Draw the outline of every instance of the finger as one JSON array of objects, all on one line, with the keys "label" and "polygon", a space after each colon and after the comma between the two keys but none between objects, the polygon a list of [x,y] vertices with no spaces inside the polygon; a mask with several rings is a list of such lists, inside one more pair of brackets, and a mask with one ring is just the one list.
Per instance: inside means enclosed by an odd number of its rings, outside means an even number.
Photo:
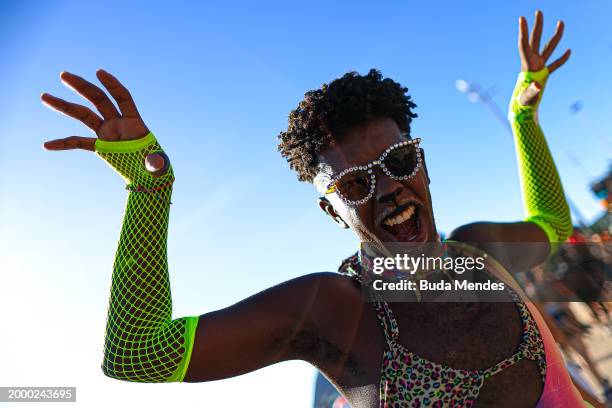
[{"label": "finger", "polygon": [[531,52],[530,50],[528,33],[528,29],[526,20],[522,15],[519,19],[519,40],[518,38],[519,53],[522,61],[526,62]]},{"label": "finger", "polygon": [[41,94],[41,100],[48,106],[56,110],[80,121],[95,132],[97,133],[103,122],[102,118],[101,118],[89,108],[84,106],[69,102],[46,93]]},{"label": "finger", "polygon": [[541,11],[537,10],[535,14],[535,22],[532,31],[530,39],[530,47],[533,53],[538,53],[539,51],[540,43],[543,25],[543,15]]},{"label": "finger", "polygon": [[96,74],[98,78],[113,97],[117,103],[123,115],[128,116],[139,116],[136,106],[128,90],[111,74],[103,70],[98,70]]},{"label": "finger", "polygon": [[108,97],[105,92],[95,85],[80,77],[65,71],[60,74],[61,81],[74,90],[86,99],[95,105],[97,109],[105,119],[109,119],[119,117],[120,115],[118,111],[112,102]]},{"label": "finger", "polygon": [[563,65],[569,58],[571,54],[571,50],[569,48],[562,56],[553,62],[548,66],[549,73],[553,72]]},{"label": "finger", "polygon": [[554,35],[545,46],[543,50],[541,55],[545,62],[548,60],[554,51],[559,42],[562,37],[564,30],[564,25],[563,21],[558,21],[557,24]]},{"label": "finger", "polygon": [[95,144],[96,138],[85,137],[77,136],[72,136],[62,139],[58,139],[45,142],[42,146],[47,150],[54,150],[52,151],[64,150],[81,149],[85,150],[94,151]]}]

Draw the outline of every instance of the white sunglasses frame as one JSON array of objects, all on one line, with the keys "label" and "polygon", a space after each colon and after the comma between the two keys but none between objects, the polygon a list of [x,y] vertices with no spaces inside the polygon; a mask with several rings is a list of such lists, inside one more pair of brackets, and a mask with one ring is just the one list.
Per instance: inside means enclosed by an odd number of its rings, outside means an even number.
[{"label": "white sunglasses frame", "polygon": [[[373,170],[375,166],[379,165],[385,174],[395,180],[400,181],[406,180],[414,177],[422,166],[422,155],[419,146],[421,139],[417,138],[395,143],[390,146],[375,160],[363,165],[355,166],[345,169],[332,178],[325,189],[325,195],[336,193],[340,199],[350,206],[356,207],[365,203],[372,197],[376,189],[376,175]],[[366,171],[370,176],[370,190],[367,196],[359,200],[350,200],[345,197],[337,190],[336,183],[345,175],[357,171]],[[417,162],[414,169],[410,174],[402,176],[395,176],[387,167],[384,163],[386,156],[394,149],[405,146],[410,144],[415,147]]]}]

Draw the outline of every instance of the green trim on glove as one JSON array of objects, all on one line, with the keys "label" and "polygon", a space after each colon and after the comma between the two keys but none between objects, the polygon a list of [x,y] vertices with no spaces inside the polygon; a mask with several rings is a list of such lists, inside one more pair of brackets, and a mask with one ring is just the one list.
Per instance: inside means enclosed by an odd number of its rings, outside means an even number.
[{"label": "green trim on glove", "polygon": [[95,144],[95,151],[103,153],[124,152],[131,153],[147,146],[157,141],[156,140],[153,133],[149,132],[146,136],[142,138],[129,140],[119,141],[105,141],[100,139],[96,139]]},{"label": "green trim on glove", "polygon": [[96,153],[135,188],[129,194],[113,270],[110,301],[108,311],[102,370],[107,376],[118,379],[139,382],[171,382],[183,380],[188,367],[199,317],[195,316],[172,319],[172,304],[167,261],[167,239],[170,201],[174,176],[171,166],[163,176],[154,177],[146,170],[144,162],[147,155],[156,152],[164,152],[150,132],[146,137],[134,140],[115,142],[96,141]]},{"label": "green trim on glove", "polygon": [[[559,242],[565,241],[571,234],[573,229],[568,205],[565,198],[561,182],[550,151],[543,133],[537,122],[537,107],[540,101],[548,75],[548,68],[535,72],[523,72],[519,75],[512,97],[508,116],[514,133],[522,195],[526,216],[526,221],[535,223],[543,229],[547,236],[553,250]],[[533,81],[537,81],[542,87],[534,106],[522,105],[519,98],[521,94]]]}]

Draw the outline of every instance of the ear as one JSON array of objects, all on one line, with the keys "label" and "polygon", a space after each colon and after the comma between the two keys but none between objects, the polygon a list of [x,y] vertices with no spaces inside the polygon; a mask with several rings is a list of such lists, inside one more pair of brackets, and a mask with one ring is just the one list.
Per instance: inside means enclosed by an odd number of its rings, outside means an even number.
[{"label": "ear", "polygon": [[327,198],[323,197],[319,197],[318,202],[319,206],[323,212],[330,216],[337,225],[344,229],[350,228],[348,224],[341,218]]},{"label": "ear", "polygon": [[427,168],[426,163],[424,150],[421,148],[420,147],[420,151],[422,159],[422,166],[427,178],[428,184],[432,184],[431,183],[430,177],[429,177]]}]

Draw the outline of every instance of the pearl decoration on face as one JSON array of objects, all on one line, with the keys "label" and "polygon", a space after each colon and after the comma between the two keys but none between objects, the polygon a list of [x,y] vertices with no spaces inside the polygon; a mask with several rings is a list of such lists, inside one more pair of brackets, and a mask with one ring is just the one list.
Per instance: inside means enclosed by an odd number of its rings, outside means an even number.
[{"label": "pearl decoration on face", "polygon": [[[376,189],[376,176],[373,171],[374,166],[380,166],[384,174],[395,180],[402,181],[414,177],[422,165],[422,160],[421,153],[418,146],[421,141],[420,137],[412,140],[398,142],[388,147],[381,155],[378,159],[364,165],[355,166],[345,169],[331,179],[326,188],[326,194],[330,194],[334,192],[349,206],[358,206],[364,204],[373,196]],[[343,196],[338,190],[335,185],[342,177],[356,171],[367,171],[370,177],[370,184],[369,193],[361,199],[357,200],[351,200]],[[387,167],[384,163],[385,159],[390,152],[397,148],[405,146],[410,144],[413,145],[416,151],[417,162],[414,168],[410,174],[399,176],[394,175]]]}]

